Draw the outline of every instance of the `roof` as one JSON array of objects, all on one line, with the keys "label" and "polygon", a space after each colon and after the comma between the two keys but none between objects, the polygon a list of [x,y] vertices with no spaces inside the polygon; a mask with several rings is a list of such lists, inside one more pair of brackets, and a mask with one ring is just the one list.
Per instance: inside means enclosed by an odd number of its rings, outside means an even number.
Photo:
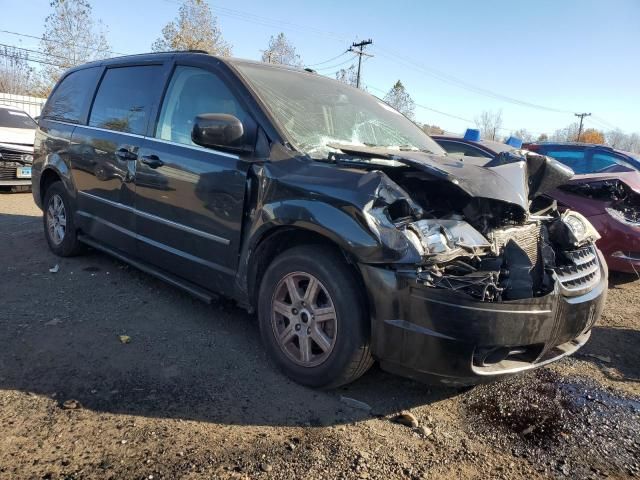
[{"label": "roof", "polygon": [[176,57],[192,57],[205,56],[215,61],[235,65],[257,65],[269,68],[295,71],[296,72],[313,74],[314,73],[300,68],[284,65],[267,63],[263,62],[232,57],[225,57],[212,55],[203,50],[179,50],[177,51],[149,52],[122,56],[112,57],[83,64],[69,69],[69,72],[97,66],[105,66],[124,63],[135,62],[151,62]]}]

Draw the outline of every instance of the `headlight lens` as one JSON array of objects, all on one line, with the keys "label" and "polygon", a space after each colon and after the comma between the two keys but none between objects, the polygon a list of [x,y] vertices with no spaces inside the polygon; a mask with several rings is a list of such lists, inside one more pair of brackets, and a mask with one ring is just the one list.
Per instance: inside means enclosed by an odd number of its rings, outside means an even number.
[{"label": "headlight lens", "polygon": [[490,244],[484,236],[465,221],[446,219],[427,219],[415,222],[409,225],[406,233],[414,233],[420,240],[420,244],[422,247],[422,254],[432,256],[444,255],[448,256],[457,254],[464,250],[469,251],[474,251],[478,249],[490,248]]},{"label": "headlight lens", "polygon": [[577,245],[581,244],[587,241],[595,241],[601,238],[599,234],[588,220],[578,212],[567,210],[562,215],[562,220],[567,226],[574,238],[573,243]]},{"label": "headlight lens", "polygon": [[33,161],[33,155],[29,154],[23,154],[21,157],[22,160],[26,162],[32,163]]}]

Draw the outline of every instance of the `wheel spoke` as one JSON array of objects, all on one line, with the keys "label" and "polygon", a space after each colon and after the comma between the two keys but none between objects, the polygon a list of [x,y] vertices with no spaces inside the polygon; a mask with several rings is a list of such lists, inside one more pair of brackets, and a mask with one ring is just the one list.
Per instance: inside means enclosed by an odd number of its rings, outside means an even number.
[{"label": "wheel spoke", "polygon": [[311,337],[316,344],[321,348],[323,352],[329,351],[331,347],[331,339],[320,329],[318,325],[315,325],[311,331]]},{"label": "wheel spoke", "polygon": [[311,360],[311,341],[310,337],[304,336],[299,336],[300,347],[300,351],[301,361],[306,363]]},{"label": "wheel spoke", "polygon": [[291,311],[291,305],[289,305],[281,301],[277,300],[273,301],[273,310],[283,316],[287,318],[290,318],[292,314]]},{"label": "wheel spoke", "polygon": [[295,335],[295,331],[293,322],[290,322],[288,326],[280,333],[279,337],[279,341],[280,341],[282,345],[286,345]]},{"label": "wheel spoke", "polygon": [[318,308],[314,310],[313,315],[314,313],[314,318],[315,322],[319,323],[328,321],[336,318],[335,310],[333,306],[330,307]]},{"label": "wheel spoke", "polygon": [[49,208],[48,206],[47,212],[49,216],[49,219],[52,220],[55,215],[55,211],[54,207],[50,202]]},{"label": "wheel spoke", "polygon": [[58,242],[62,241],[62,240],[64,236],[64,228],[60,226],[59,225],[56,229],[56,234]]},{"label": "wheel spoke", "polygon": [[61,216],[58,221],[60,226],[66,227],[66,218],[63,216]]},{"label": "wheel spoke", "polygon": [[318,292],[320,288],[320,285],[318,281],[315,277],[310,277],[303,299],[307,305],[313,305],[317,296]]},{"label": "wheel spoke", "polygon": [[286,280],[287,289],[292,303],[300,302],[301,300],[300,294],[297,286],[295,281],[294,280],[290,275]]}]

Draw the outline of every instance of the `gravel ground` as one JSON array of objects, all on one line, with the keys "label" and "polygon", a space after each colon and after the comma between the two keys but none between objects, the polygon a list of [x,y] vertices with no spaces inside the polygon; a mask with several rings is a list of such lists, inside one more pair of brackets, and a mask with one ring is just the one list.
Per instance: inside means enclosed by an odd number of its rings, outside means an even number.
[{"label": "gravel ground", "polygon": [[[381,478],[623,478],[640,476],[640,322],[637,304],[640,282],[631,276],[612,276],[606,310],[588,345],[579,354],[552,366],[494,384],[463,390],[430,387],[386,374],[375,368],[353,385],[329,392],[306,389],[289,381],[272,367],[261,348],[255,319],[228,301],[206,306],[179,291],[102,254],[91,252],[81,257],[59,260],[48,251],[43,236],[39,211],[28,194],[0,195],[0,289],[2,302],[0,316],[0,479],[163,478]],[[360,408],[350,398],[369,405],[371,410]],[[48,270],[58,264],[57,274]]]}]

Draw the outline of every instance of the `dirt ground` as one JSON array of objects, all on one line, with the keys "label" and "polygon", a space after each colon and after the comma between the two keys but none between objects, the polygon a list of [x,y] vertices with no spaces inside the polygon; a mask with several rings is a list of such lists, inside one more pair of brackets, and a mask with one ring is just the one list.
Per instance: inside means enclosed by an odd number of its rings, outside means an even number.
[{"label": "dirt ground", "polygon": [[[40,214],[29,194],[0,195],[0,473],[0,479],[61,479],[332,478],[598,478],[640,477],[640,281],[631,276],[612,275],[606,310],[589,343],[577,355],[552,366],[494,384],[463,390],[430,387],[386,374],[375,367],[351,386],[331,391],[314,391],[294,384],[273,368],[261,347],[255,318],[226,301],[208,305],[96,251],[77,258],[59,259],[48,251],[43,235]],[[405,423],[414,423],[413,427],[392,421],[400,412],[406,412]],[[372,408],[354,408],[351,398]],[[130,336],[130,343],[122,343],[120,335]]]}]

